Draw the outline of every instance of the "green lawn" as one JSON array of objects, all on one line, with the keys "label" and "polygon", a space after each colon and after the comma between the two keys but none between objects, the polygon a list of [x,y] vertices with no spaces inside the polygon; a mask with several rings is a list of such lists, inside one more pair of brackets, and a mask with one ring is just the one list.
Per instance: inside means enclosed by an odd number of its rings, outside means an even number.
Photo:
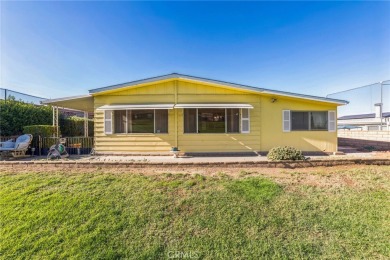
[{"label": "green lawn", "polygon": [[210,176],[179,174],[150,175],[119,173],[75,173],[67,172],[19,173],[0,173],[0,258],[6,259],[21,258],[46,258],[59,259],[68,257],[95,259],[148,259],[182,257],[213,259],[310,258],[390,258],[390,167],[367,167],[347,170],[329,170],[310,172],[290,171],[276,175],[261,176],[261,168],[258,173],[242,172],[232,176],[221,173]]}]

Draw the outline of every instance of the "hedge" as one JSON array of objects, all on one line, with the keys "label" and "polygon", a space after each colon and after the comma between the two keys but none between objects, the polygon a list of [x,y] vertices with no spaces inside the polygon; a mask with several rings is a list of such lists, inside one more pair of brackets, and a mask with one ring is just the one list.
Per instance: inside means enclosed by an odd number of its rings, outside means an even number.
[{"label": "hedge", "polygon": [[19,135],[23,133],[23,127],[29,125],[52,125],[52,111],[51,107],[47,106],[38,106],[33,104],[20,102],[11,98],[7,100],[0,100],[0,136],[6,136]]},{"label": "hedge", "polygon": [[23,129],[23,133],[27,134],[31,134],[34,136],[40,135],[42,137],[51,137],[56,133],[56,129],[54,126],[50,125],[31,125],[29,126],[25,126]]},{"label": "hedge", "polygon": [[[24,127],[28,127],[25,131],[32,132],[41,133],[45,135],[48,134],[46,126],[52,126],[52,110],[50,106],[40,106],[15,100],[11,97],[7,100],[0,100],[0,136],[9,136],[20,135],[27,132],[24,131]],[[84,118],[74,116],[67,118],[60,114],[59,123],[60,131],[64,137],[77,136],[84,136]],[[89,129],[89,136],[93,136],[94,132],[94,128],[93,119],[88,119]],[[35,128],[38,126],[40,127],[39,129]]]},{"label": "hedge", "polygon": [[[75,116],[72,116],[68,118],[60,117],[59,121],[60,127],[61,132],[63,137],[80,136],[84,136],[84,118]],[[94,124],[93,119],[88,119],[88,131],[89,136],[93,136],[94,132]]]}]

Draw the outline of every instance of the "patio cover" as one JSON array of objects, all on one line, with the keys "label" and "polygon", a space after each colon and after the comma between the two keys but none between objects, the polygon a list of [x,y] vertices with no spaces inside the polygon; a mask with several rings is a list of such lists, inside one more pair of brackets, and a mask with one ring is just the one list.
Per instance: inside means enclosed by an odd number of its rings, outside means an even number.
[{"label": "patio cover", "polygon": [[94,105],[93,96],[89,95],[84,95],[80,96],[74,96],[55,99],[47,99],[42,101],[41,103],[43,104],[60,107],[78,110],[86,112],[94,112]]},{"label": "patio cover", "polygon": [[153,109],[172,109],[174,108],[174,104],[113,104],[111,105],[105,105],[97,108],[97,110],[134,110]]}]

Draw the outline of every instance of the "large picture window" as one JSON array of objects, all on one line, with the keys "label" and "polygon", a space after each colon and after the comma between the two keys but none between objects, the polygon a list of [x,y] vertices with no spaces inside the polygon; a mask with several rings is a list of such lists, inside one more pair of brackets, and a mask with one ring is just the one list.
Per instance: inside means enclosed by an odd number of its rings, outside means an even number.
[{"label": "large picture window", "polygon": [[291,130],[294,131],[315,131],[328,130],[328,111],[308,112],[296,111],[292,111],[291,114]]},{"label": "large picture window", "polygon": [[[147,109],[143,110],[113,110],[112,122],[106,119],[106,124],[112,124],[113,128],[113,133],[168,133],[168,109]],[[111,111],[105,111],[105,117],[111,114]],[[107,134],[111,133],[110,131],[106,131]],[[107,126],[106,129],[110,129]]]},{"label": "large picture window", "polygon": [[[184,109],[184,133],[240,133],[240,109],[224,108],[204,108],[194,109]],[[248,116],[244,119],[248,121],[248,129],[249,127],[249,114],[248,109],[242,109],[243,113]]]},{"label": "large picture window", "polygon": [[129,118],[128,124],[129,130],[128,128],[128,133],[154,133],[154,110],[130,110],[127,112],[131,115],[128,115],[128,120]]},{"label": "large picture window", "polygon": [[225,133],[225,109],[198,109],[198,133]]}]

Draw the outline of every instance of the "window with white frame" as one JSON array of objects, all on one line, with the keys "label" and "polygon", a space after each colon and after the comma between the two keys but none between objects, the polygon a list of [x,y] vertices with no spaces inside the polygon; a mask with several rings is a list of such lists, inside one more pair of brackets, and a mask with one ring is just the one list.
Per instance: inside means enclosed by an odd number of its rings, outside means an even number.
[{"label": "window with white frame", "polygon": [[291,131],[327,131],[328,129],[328,111],[291,111]]},{"label": "window with white frame", "polygon": [[229,108],[191,108],[187,109],[184,109],[184,133],[249,133],[249,109]]},{"label": "window with white frame", "polygon": [[142,110],[138,109],[136,110],[112,110],[114,111],[106,110],[105,113],[105,134],[120,133],[168,133],[168,109],[144,109]]}]

